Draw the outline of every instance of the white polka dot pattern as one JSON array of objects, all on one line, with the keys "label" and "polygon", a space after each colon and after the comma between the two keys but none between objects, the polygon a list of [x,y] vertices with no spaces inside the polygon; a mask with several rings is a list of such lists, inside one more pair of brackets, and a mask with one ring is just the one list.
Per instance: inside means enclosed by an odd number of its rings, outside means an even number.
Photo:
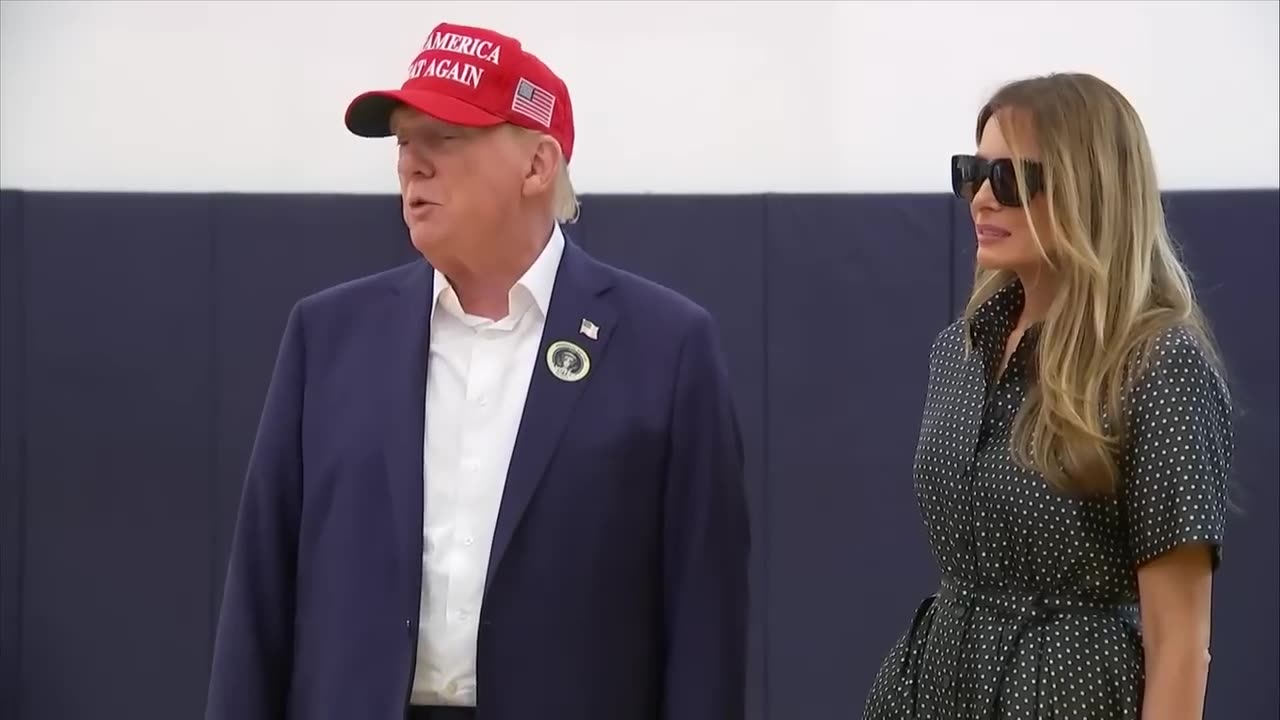
[{"label": "white polka dot pattern", "polygon": [[[1143,678],[1136,567],[1185,542],[1210,543],[1216,568],[1224,535],[1227,479],[1234,447],[1226,389],[1192,334],[1180,328],[1164,332],[1131,394],[1127,418],[1129,437],[1121,461],[1121,488],[1112,498],[1081,500],[1051,490],[1041,475],[1018,466],[1011,458],[1012,421],[1028,390],[1037,326],[1025,333],[999,380],[992,381],[1024,296],[1016,281],[984,304],[971,323],[957,322],[940,334],[931,351],[928,387],[914,469],[915,489],[929,540],[943,577],[940,593],[925,599],[876,676],[865,709],[864,720],[993,718],[1138,720]],[[966,352],[966,332],[973,348]]]}]

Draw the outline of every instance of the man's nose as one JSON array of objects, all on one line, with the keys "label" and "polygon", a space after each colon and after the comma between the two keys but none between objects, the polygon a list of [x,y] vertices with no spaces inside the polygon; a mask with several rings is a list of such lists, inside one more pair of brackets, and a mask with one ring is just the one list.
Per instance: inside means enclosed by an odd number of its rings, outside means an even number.
[{"label": "man's nose", "polygon": [[402,149],[399,165],[402,174],[423,176],[428,177],[434,175],[434,164],[426,151]]}]

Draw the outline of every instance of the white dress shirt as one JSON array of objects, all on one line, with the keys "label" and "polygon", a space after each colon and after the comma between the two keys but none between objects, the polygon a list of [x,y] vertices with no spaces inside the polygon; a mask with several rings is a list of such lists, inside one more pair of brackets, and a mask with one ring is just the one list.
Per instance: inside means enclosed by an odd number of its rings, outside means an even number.
[{"label": "white dress shirt", "polygon": [[538,360],[541,337],[564,244],[558,225],[543,252],[510,292],[508,317],[495,321],[465,313],[446,277],[435,271],[425,405],[423,567],[416,671],[410,700],[413,705],[475,705],[475,658],[479,617],[493,533],[510,460],[534,365]]}]

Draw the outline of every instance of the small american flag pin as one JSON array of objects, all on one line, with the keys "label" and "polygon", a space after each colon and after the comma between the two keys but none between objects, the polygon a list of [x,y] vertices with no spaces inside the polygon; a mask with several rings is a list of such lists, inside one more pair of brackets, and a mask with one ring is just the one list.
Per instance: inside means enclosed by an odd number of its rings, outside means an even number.
[{"label": "small american flag pin", "polygon": [[596,324],[589,320],[584,318],[581,322],[580,329],[580,333],[593,340],[597,340],[599,328]]}]

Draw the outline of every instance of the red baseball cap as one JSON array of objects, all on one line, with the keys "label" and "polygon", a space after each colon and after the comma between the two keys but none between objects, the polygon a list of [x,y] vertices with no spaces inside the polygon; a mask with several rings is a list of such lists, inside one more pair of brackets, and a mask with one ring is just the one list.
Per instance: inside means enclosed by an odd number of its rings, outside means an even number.
[{"label": "red baseball cap", "polygon": [[559,141],[567,163],[573,152],[574,128],[571,102],[566,84],[538,58],[524,50],[518,40],[487,29],[444,23],[434,29],[408,70],[408,78],[399,90],[368,91],[352,100],[344,119],[349,130],[362,137],[390,137],[390,113],[402,103],[446,122],[465,127],[486,127],[507,123],[543,132]]}]

